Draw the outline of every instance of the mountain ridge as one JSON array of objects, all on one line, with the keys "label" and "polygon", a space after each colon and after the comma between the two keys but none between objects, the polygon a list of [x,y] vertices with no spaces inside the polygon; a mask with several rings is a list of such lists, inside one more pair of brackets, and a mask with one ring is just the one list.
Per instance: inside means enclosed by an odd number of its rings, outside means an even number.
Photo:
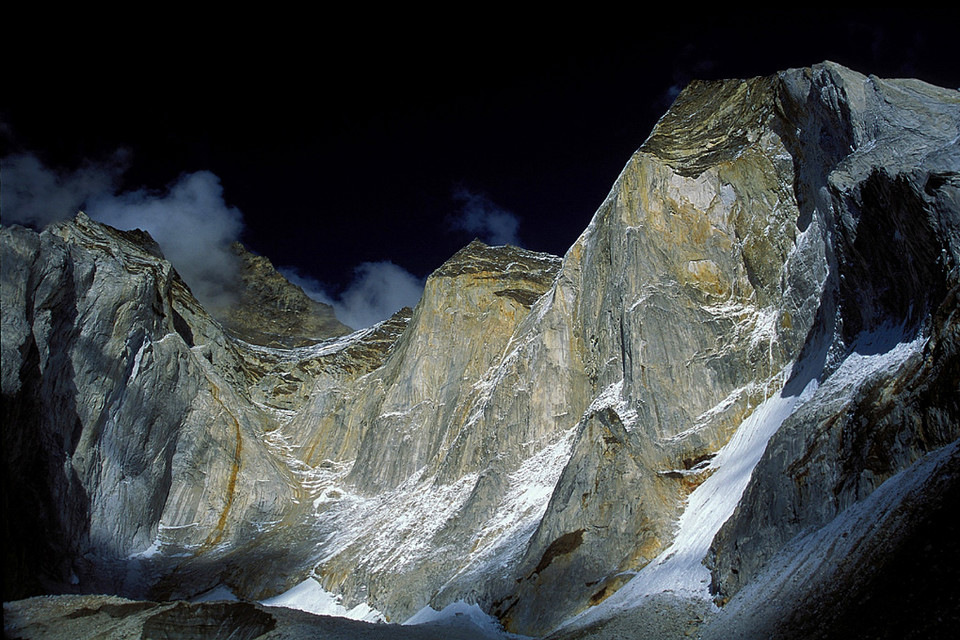
[{"label": "mountain ridge", "polygon": [[[60,525],[61,590],[76,576],[82,589],[166,599],[191,596],[223,584],[245,599],[264,599],[307,579],[338,595],[347,608],[364,603],[394,621],[460,601],[478,603],[514,633],[596,638],[652,601],[666,575],[674,591],[709,614],[702,633],[803,637],[818,616],[843,626],[844,614],[829,613],[830,571],[815,569],[807,585],[783,591],[802,604],[763,604],[753,588],[776,582],[772,560],[795,548],[794,563],[820,556],[821,547],[798,544],[799,536],[842,529],[864,544],[845,548],[847,565],[884,540],[876,528],[842,523],[859,508],[864,524],[906,508],[890,479],[910,476],[934,515],[940,509],[929,473],[955,467],[959,422],[957,293],[960,276],[960,94],[910,80],[880,80],[829,62],[764,78],[693,84],[684,90],[626,166],[583,234],[562,258],[473,242],[432,273],[418,308],[371,328],[296,349],[246,346],[226,336],[158,257],[130,239],[80,218],[41,235],[4,227],[4,423],[22,424],[25,416],[63,448],[52,456],[29,438],[17,443],[6,467],[26,452],[53,470],[65,458],[74,474],[52,485],[73,487],[45,509],[51,521],[75,513]],[[148,454],[165,461],[159,482],[112,424],[143,424],[164,437],[148,445]],[[129,477],[151,506],[128,523],[111,506],[114,479]],[[44,388],[60,398],[83,398],[77,420],[42,417]],[[142,264],[136,297],[101,283],[97,274]],[[81,375],[65,387],[48,353],[60,352]],[[162,378],[166,405],[129,393]],[[98,368],[114,371],[112,395],[100,392]],[[105,355],[91,359],[89,345],[112,333]],[[717,516],[694,527],[690,503]],[[904,524],[902,541],[930,536]],[[269,562],[274,573],[249,571],[255,562]],[[890,548],[907,554],[910,543],[890,539]],[[893,512],[863,507],[886,500]],[[66,277],[42,265],[68,265]],[[16,551],[31,547],[14,535]],[[957,564],[944,548],[937,558]]]}]

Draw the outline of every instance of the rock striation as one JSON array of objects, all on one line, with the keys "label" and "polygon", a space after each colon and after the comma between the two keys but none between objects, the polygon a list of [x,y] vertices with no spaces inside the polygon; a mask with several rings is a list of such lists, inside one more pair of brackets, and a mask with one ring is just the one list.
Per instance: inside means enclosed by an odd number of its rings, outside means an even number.
[{"label": "rock striation", "polygon": [[[143,232],[120,232],[80,214],[73,221],[52,225],[41,233],[18,227],[2,228],[4,503],[9,512],[34,515],[5,523],[5,598],[75,588],[139,596],[188,594],[230,568],[229,553],[285,519],[303,490],[298,477],[271,448],[269,434],[277,427],[277,415],[304,400],[295,392],[344,356],[325,361],[323,342],[290,367],[287,355],[235,340],[201,307],[154,242]],[[356,362],[379,362],[383,341],[395,339],[397,321],[345,343]],[[164,575],[195,575],[192,579],[164,581]]]},{"label": "rock striation", "polygon": [[[713,638],[745,633],[775,637],[805,637],[826,633],[832,621],[854,619],[851,593],[861,598],[882,584],[873,578],[885,572],[878,550],[886,548],[893,556],[909,554],[909,540],[923,539],[908,523],[953,489],[956,454],[950,445],[960,436],[957,406],[960,388],[955,350],[958,268],[960,94],[910,80],[885,81],[828,63],[755,80],[694,83],[681,94],[624,172],[621,182],[642,174],[633,167],[649,164],[667,178],[627,192],[645,195],[664,184],[701,198],[686,221],[677,220],[683,196],[661,195],[629,210],[648,215],[666,209],[673,215],[663,218],[688,234],[697,228],[697,216],[726,201],[730,211],[701,236],[702,254],[681,273],[674,260],[684,252],[672,246],[661,258],[673,294],[640,308],[648,316],[672,308],[692,283],[701,293],[655,341],[667,349],[645,367],[693,366],[697,379],[665,405],[683,428],[672,433],[656,415],[643,414],[643,406],[669,398],[685,374],[675,369],[655,395],[643,395],[658,384],[655,378],[632,387],[641,404],[624,404],[617,412],[647,432],[637,450],[676,451],[694,464],[754,411],[765,422],[780,421],[731,516],[706,550],[712,594],[732,612],[718,622]],[[929,495],[895,491],[893,482],[876,507],[863,506],[875,490],[919,464],[916,474],[926,473]],[[700,339],[711,326],[706,315],[699,327],[684,332],[684,321],[711,308],[709,294],[726,290],[719,322],[747,321],[718,331],[713,341]],[[717,259],[710,243],[720,239],[726,222],[731,260]],[[644,559],[631,560],[620,568],[640,569],[629,592],[642,594]],[[605,436],[613,417],[606,411],[596,429],[612,443],[626,439]],[[580,494],[582,471],[569,478],[574,487],[561,512]],[[802,565],[809,571],[801,589],[788,574]],[[942,547],[940,561],[957,567],[957,554]],[[661,244],[679,235],[660,222]],[[850,544],[838,544],[829,534],[842,528]],[[561,477],[544,524],[563,493]],[[954,592],[945,611],[960,612],[960,601]],[[573,522],[545,536],[541,549],[556,532],[583,526]],[[639,470],[664,469],[663,462],[646,463]],[[922,463],[929,455],[941,456],[940,466]],[[762,587],[778,584],[774,600]],[[631,507],[652,514],[640,501]],[[626,400],[629,375],[619,396]],[[529,608],[541,618],[542,605]],[[622,597],[609,610],[625,606]]]},{"label": "rock striation", "polygon": [[[960,564],[954,545],[936,532],[957,489],[960,388],[958,309],[960,275],[960,94],[912,80],[883,80],[828,63],[748,80],[695,82],[685,89],[630,160],[580,238],[563,257],[472,242],[429,276],[421,303],[376,326],[315,342],[296,300],[264,260],[248,256],[248,310],[266,298],[278,312],[226,326],[203,310],[146,234],[112,230],[82,216],[39,233],[17,227],[2,228],[4,507],[37,515],[5,530],[5,598],[72,590],[168,600],[226,586],[243,599],[265,599],[310,578],[351,606],[365,604],[393,622],[461,601],[478,604],[511,631],[540,637],[600,637],[618,614],[642,615],[664,602],[689,602],[705,636],[839,637],[863,610],[889,616],[873,595],[906,574],[906,554],[923,545],[917,574]],[[940,616],[924,630],[932,636],[948,628],[960,602],[949,594],[904,599],[919,614]]]},{"label": "rock striation", "polygon": [[[556,257],[509,247],[489,247],[475,240],[428,277],[423,298],[383,366],[348,383],[341,379],[319,383],[302,411],[280,429],[299,460],[313,468],[326,470],[315,506],[316,526],[328,535],[319,545],[314,571],[326,588],[345,595],[348,606],[364,600],[393,619],[403,620],[428,604],[432,593],[463,568],[463,559],[490,553],[489,545],[503,545],[502,530],[478,539],[476,523],[492,521],[498,509],[517,509],[503,493],[509,478],[541,446],[533,425],[526,430],[524,420],[495,418],[495,429],[485,424],[482,406],[490,385],[484,378],[495,375],[502,359],[513,350],[511,335],[529,314],[531,301],[542,295],[552,283],[561,261]],[[527,509],[504,515],[503,530],[526,526],[536,513]]]}]

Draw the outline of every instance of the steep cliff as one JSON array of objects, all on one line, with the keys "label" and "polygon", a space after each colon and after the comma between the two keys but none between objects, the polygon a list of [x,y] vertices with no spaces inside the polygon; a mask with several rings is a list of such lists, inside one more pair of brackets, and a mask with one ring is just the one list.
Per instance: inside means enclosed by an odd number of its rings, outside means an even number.
[{"label": "steep cliff", "polygon": [[251,522],[277,519],[298,488],[262,444],[263,413],[246,399],[243,361],[145,234],[112,230],[79,214],[73,222],[53,225],[40,234],[17,227],[3,229],[3,356],[4,498],[8,513],[24,514],[23,518],[5,519],[6,596],[73,583],[92,589],[141,593],[146,586],[137,576],[139,556],[148,565],[161,548],[169,552],[156,558],[158,564],[182,551],[205,557],[251,536]]},{"label": "steep cliff", "polygon": [[[5,598],[66,589],[164,597],[191,594],[211,587],[249,561],[250,543],[266,531],[290,520],[304,488],[300,477],[278,455],[271,436],[284,414],[304,401],[315,378],[332,369],[378,366],[406,320],[402,318],[368,331],[300,350],[273,350],[235,341],[204,311],[150,237],[140,232],[121,232],[94,222],[81,213],[73,221],[52,225],[41,233],[18,227],[2,228],[4,506],[24,517],[5,519]],[[268,575],[249,589],[277,589],[287,584],[284,577]]]},{"label": "steep cliff", "polygon": [[[339,597],[344,607],[364,605],[395,621],[461,600],[478,604],[513,632],[586,637],[666,592],[709,613],[704,636],[825,634],[849,624],[886,583],[904,572],[904,555],[923,544],[925,565],[958,566],[957,552],[935,531],[957,489],[960,377],[957,303],[960,281],[960,94],[912,80],[882,80],[827,63],[763,78],[692,83],[629,161],[586,229],[563,258],[474,241],[431,274],[419,305],[373,327],[317,342],[254,341],[250,332],[305,334],[297,317],[246,318],[244,340],[206,314],[145,234],[116,231],[79,217],[41,232],[3,228],[4,507],[38,514],[7,530],[5,597],[71,589],[160,598],[189,597],[221,584],[243,598],[266,599],[307,579]],[[918,611],[960,612],[960,603],[950,591],[942,598],[913,598]]]},{"label": "steep cliff", "polygon": [[[560,259],[511,247],[489,247],[475,240],[428,277],[424,294],[406,329],[382,367],[350,382],[339,379],[318,384],[303,410],[280,430],[294,446],[294,454],[312,468],[327,469],[325,476],[317,479],[316,526],[326,537],[318,546],[315,573],[329,590],[345,594],[347,603],[365,601],[394,619],[405,619],[429,603],[433,594],[473,563],[486,570],[518,550],[515,544],[505,544],[505,539],[534,524],[546,497],[525,498],[524,467],[546,445],[563,448],[553,440],[531,434],[524,421],[497,417],[496,428],[479,427],[488,379],[514,347],[510,338],[530,312],[529,306],[552,284]],[[543,494],[559,471],[555,461],[545,469],[526,469],[527,474],[545,474]],[[493,532],[484,530],[500,518]],[[469,589],[483,586],[472,580]]]},{"label": "steep cliff", "polygon": [[[809,633],[838,634],[857,617],[851,610],[883,616],[878,594],[902,584],[906,602],[917,611],[954,619],[960,614],[960,594],[955,588],[935,589],[917,574],[960,566],[955,548],[943,548],[940,557],[931,558],[929,541],[944,533],[931,530],[930,521],[944,524],[950,498],[958,489],[960,459],[955,445],[960,432],[960,326],[958,316],[960,229],[960,96],[911,81],[887,82],[830,67],[790,79],[783,92],[784,109],[809,119],[824,111],[848,113],[830,138],[811,136],[807,126],[790,141],[797,158],[824,153],[840,161],[809,165],[805,198],[820,199],[813,212],[830,221],[828,241],[832,251],[824,318],[810,344],[826,353],[818,388],[772,438],[737,509],[713,541],[710,557],[715,591],[727,600],[753,581],[769,585],[782,579],[782,562],[807,564],[791,587],[773,586],[799,605],[785,617],[760,608],[751,621],[756,629],[800,638]],[[909,627],[890,620],[884,632],[906,637],[930,621]],[[901,565],[915,553],[915,566],[905,571]]]},{"label": "steep cliff", "polygon": [[[719,306],[721,323],[743,318],[745,325],[722,328],[712,341],[695,338],[711,326],[707,314],[692,333],[683,324],[711,308],[708,296],[695,301],[655,338],[662,351],[642,369],[674,367],[655,395],[656,378],[630,388],[627,374],[614,408],[622,423],[646,433],[636,452],[702,451],[717,453],[712,462],[695,465],[700,456],[686,458],[709,479],[690,495],[670,546],[652,563],[632,558],[620,566],[632,579],[618,594],[574,623],[573,628],[595,624],[665,589],[703,599],[708,581],[718,603],[732,600],[711,638],[743,633],[777,637],[806,637],[830,628],[831,621],[854,619],[851,594],[868,595],[882,583],[872,579],[884,571],[880,548],[895,556],[909,553],[909,540],[924,539],[908,525],[934,515],[955,482],[956,452],[948,446],[960,437],[959,380],[955,350],[958,268],[960,94],[912,81],[884,81],[829,63],[745,82],[695,83],[683,92],[626,169],[614,191],[646,164],[667,177],[631,192],[646,196],[665,182],[688,199],[700,198],[687,215],[668,192],[629,210],[648,216],[667,208],[676,227],[692,234],[700,216],[726,201],[729,212],[703,234],[685,274],[671,265],[684,252],[671,247],[643,280],[666,281],[674,288],[667,302],[645,302],[638,313],[654,315],[684,299],[686,274],[707,273],[714,292],[731,282]],[[865,507],[872,492],[897,474],[922,463],[930,451],[940,457],[914,473],[930,483],[928,494],[888,489],[878,507]],[[574,488],[565,499],[563,476],[546,515],[583,510],[583,469],[568,478]],[[693,368],[696,378],[666,405],[683,427],[672,432],[643,406],[656,401],[658,408],[685,377],[678,364]],[[593,430],[616,448],[625,442],[610,411],[603,410]],[[726,222],[732,261],[718,260],[710,250]],[[942,614],[954,620],[960,610],[956,590],[948,590]],[[677,235],[668,226],[645,223],[641,229],[658,231],[657,248]],[[667,470],[662,461],[640,465],[631,478],[653,470]],[[713,388],[721,400],[712,407],[695,401]],[[958,565],[955,551],[941,547],[938,562]],[[691,478],[690,465],[673,463],[681,479]],[[738,429],[734,438],[717,452],[730,425]],[[586,475],[607,478],[608,464]],[[762,589],[780,580],[776,598]],[[646,515],[662,505],[648,506],[631,503]],[[848,545],[831,539],[844,527]],[[749,596],[735,595],[757,578]],[[583,527],[575,521],[553,531]],[[529,607],[541,619],[542,604]],[[710,263],[709,273],[692,266]],[[699,562],[707,557],[712,576]],[[610,595],[605,587],[593,600]]]}]

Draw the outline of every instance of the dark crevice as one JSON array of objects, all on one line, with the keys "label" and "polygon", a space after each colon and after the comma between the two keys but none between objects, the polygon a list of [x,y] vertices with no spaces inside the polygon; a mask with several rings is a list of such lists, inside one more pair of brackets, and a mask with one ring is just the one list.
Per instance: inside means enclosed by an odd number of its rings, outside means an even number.
[{"label": "dark crevice", "polygon": [[563,535],[555,540],[548,546],[533,573],[538,574],[544,570],[559,556],[570,554],[582,544],[584,529],[580,529]]}]

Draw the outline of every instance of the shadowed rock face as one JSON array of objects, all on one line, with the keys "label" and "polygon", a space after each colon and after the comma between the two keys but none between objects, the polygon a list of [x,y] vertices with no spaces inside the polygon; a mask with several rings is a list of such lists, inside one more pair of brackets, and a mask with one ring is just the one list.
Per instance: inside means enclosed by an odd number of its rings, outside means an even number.
[{"label": "shadowed rock face", "polygon": [[[75,573],[80,589],[188,597],[222,583],[249,599],[272,595],[312,575],[350,606],[366,602],[394,621],[459,600],[477,602],[516,632],[538,635],[613,597],[673,542],[688,496],[710,477],[718,452],[767,398],[803,397],[770,440],[734,513],[713,539],[708,558],[717,601],[757,621],[770,612],[749,595],[756,585],[774,584],[793,597],[777,603],[778,616],[828,609],[846,599],[829,581],[851,582],[855,574],[827,570],[877,558],[879,549],[907,549],[911,540],[941,540],[922,527],[890,537],[878,523],[901,524],[939,507],[930,474],[955,467],[953,444],[960,435],[957,296],[960,289],[960,99],[956,93],[908,80],[880,80],[828,63],[757,79],[694,84],[685,90],[626,166],[587,228],[563,258],[473,242],[432,273],[418,306],[372,328],[296,348],[238,342],[198,305],[146,237],[113,231],[82,218],[40,233],[3,228],[3,393],[5,506],[39,514],[7,534],[8,565],[31,590],[64,589]],[[806,590],[789,591],[771,573],[784,556],[810,568]],[[847,534],[826,549],[802,543],[837,530]],[[900,569],[878,563],[873,585]],[[253,283],[251,296],[287,289]],[[306,335],[295,312],[289,335]],[[838,625],[853,618],[852,610],[831,614]],[[297,306],[284,292],[277,308]]]},{"label": "shadowed rock face", "polygon": [[267,612],[248,603],[179,603],[173,607],[152,615],[144,622],[141,635],[141,640],[186,640],[190,639],[207,640],[252,640],[275,628],[276,620]]},{"label": "shadowed rock face", "polygon": [[330,616],[320,616],[297,610],[243,602],[225,601],[204,603],[131,601],[111,596],[93,595],[64,595],[26,599],[4,605],[4,638],[23,640],[39,640],[170,639],[186,638],[190,639],[281,638],[288,640],[435,640],[476,640],[480,631],[476,625],[460,618],[414,626],[376,624]]},{"label": "shadowed rock face", "polygon": [[82,637],[88,634],[99,637],[133,637],[138,629],[140,640],[252,640],[276,628],[277,622],[273,615],[262,608],[246,602],[176,603],[169,605],[146,601],[128,601],[95,596],[81,599],[82,606],[69,598],[61,598],[42,606],[28,602],[24,607],[10,607],[11,624],[4,630],[33,638],[36,632],[49,636],[56,635]]},{"label": "shadowed rock face", "polygon": [[265,257],[254,255],[239,243],[234,243],[231,248],[234,254],[239,258],[240,272],[238,289],[231,298],[235,303],[227,307],[210,309],[212,314],[229,334],[252,344],[270,347],[290,348],[312,345],[325,339],[350,333],[351,329],[337,320],[331,306],[311,300],[301,288],[287,281]]},{"label": "shadowed rock face", "polygon": [[262,411],[247,400],[245,365],[237,347],[197,303],[171,266],[135,234],[117,232],[80,215],[72,222],[52,226],[40,234],[17,227],[3,229],[3,395],[5,504],[26,514],[20,526],[9,523],[4,553],[10,558],[7,587],[14,593],[79,583],[93,589],[142,595],[150,586],[150,574],[167,572],[180,562],[152,552],[164,547],[206,559],[250,534],[243,522],[278,519],[281,507],[296,491],[292,477],[263,446],[262,433],[269,424]]}]

